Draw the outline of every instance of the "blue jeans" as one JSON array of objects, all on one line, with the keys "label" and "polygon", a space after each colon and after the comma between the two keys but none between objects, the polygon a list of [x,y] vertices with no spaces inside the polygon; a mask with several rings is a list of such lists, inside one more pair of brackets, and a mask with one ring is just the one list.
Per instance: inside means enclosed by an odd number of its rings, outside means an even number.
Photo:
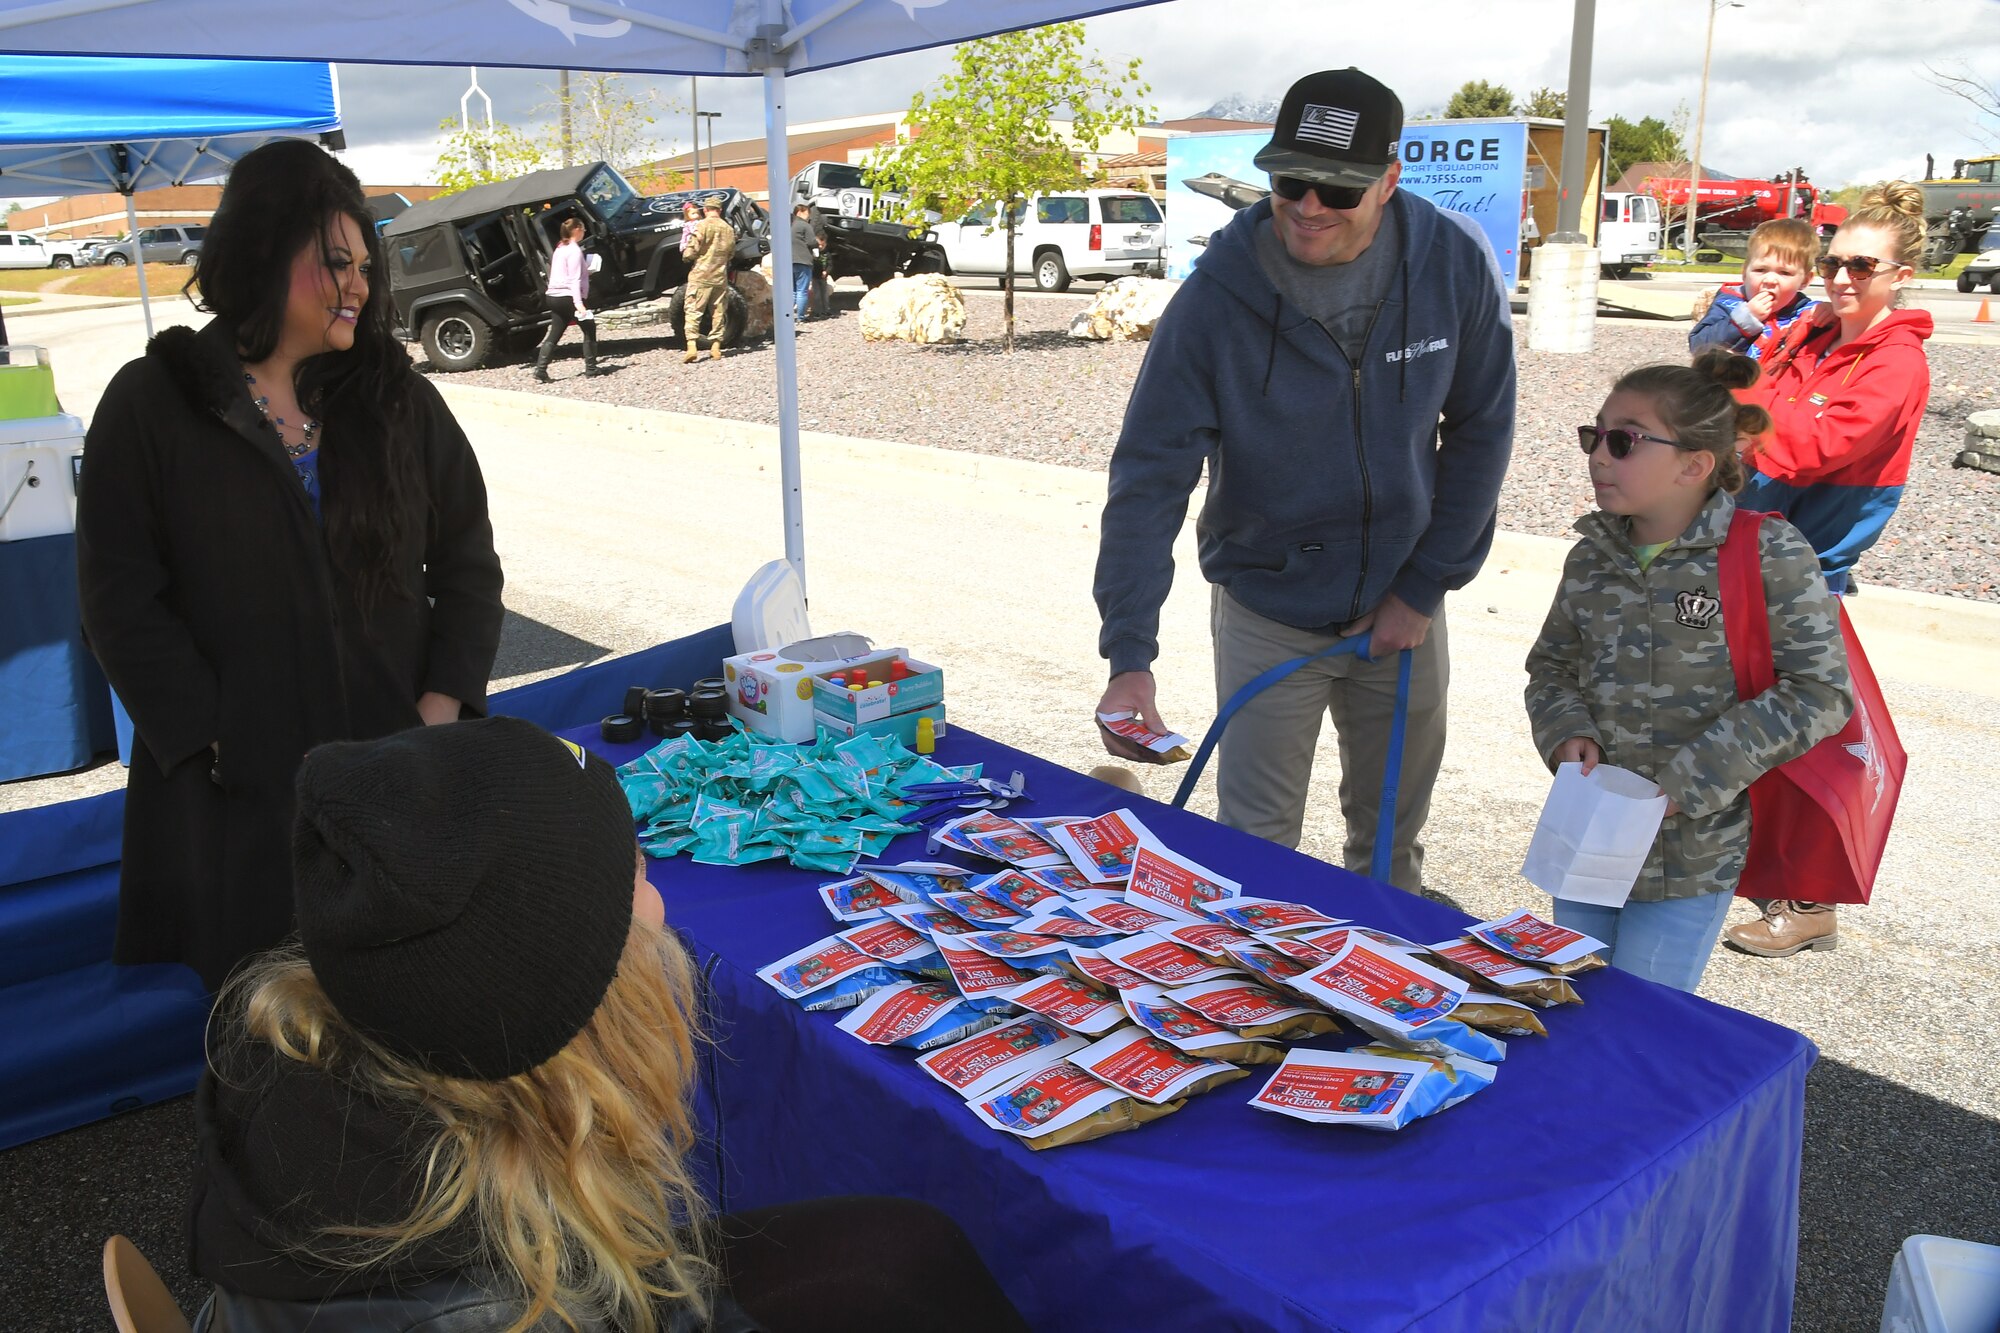
[{"label": "blue jeans", "polygon": [[802,321],[807,317],[809,297],[813,272],[812,264],[792,264],[795,318]]},{"label": "blue jeans", "polygon": [[1628,904],[1620,909],[1560,900],[1555,901],[1555,920],[1558,925],[1590,934],[1610,946],[1608,960],[1611,965],[1660,984],[1688,992],[1695,991],[1726,920],[1733,894],[1720,892],[1694,897]]}]

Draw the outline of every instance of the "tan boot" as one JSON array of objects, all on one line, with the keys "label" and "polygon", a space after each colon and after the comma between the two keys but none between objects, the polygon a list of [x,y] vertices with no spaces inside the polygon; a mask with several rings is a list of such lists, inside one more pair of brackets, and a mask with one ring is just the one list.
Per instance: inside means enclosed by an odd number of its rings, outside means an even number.
[{"label": "tan boot", "polygon": [[691,343],[685,352],[683,358],[683,364],[689,364],[694,363],[699,359],[700,353],[696,346]]},{"label": "tan boot", "polygon": [[1773,899],[1766,906],[1759,920],[1732,927],[1724,932],[1726,942],[1741,951],[1762,957],[1788,957],[1802,950],[1828,950],[1838,947],[1836,910],[1832,905]]},{"label": "tan boot", "polygon": [[723,349],[721,344],[718,342],[710,345],[710,356],[712,360],[719,360],[723,359]]}]

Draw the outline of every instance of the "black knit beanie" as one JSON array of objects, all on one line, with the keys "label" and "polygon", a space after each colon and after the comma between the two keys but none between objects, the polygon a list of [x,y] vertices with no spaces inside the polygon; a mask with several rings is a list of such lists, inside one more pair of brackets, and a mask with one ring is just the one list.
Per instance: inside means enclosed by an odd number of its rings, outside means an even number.
[{"label": "black knit beanie", "polygon": [[293,848],[297,918],[307,960],[334,1006],[352,1027],[397,1053],[441,1074],[496,1081],[530,1069],[556,1054],[586,1025],[609,988],[630,929],[635,863],[635,827],[611,766],[526,721],[496,717],[409,730],[376,741],[331,743],[309,752],[299,770]]}]

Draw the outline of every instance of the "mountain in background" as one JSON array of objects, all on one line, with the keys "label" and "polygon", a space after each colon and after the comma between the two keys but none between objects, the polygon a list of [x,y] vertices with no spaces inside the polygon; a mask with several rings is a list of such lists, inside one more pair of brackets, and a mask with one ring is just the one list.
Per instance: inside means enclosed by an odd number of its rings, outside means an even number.
[{"label": "mountain in background", "polygon": [[1241,93],[1233,93],[1216,102],[1206,109],[1193,114],[1189,119],[1210,118],[1267,123],[1275,122],[1282,100],[1275,98],[1257,98]]}]

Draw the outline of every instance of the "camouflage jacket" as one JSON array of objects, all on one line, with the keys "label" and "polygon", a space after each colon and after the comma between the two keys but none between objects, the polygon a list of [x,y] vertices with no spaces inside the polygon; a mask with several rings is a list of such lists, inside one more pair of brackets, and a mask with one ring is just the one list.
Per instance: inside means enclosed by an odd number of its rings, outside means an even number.
[{"label": "camouflage jacket", "polygon": [[689,285],[713,285],[722,283],[727,278],[728,266],[737,240],[735,230],[721,219],[705,217],[695,231],[694,240],[687,253],[691,265],[688,277]]},{"label": "camouflage jacket", "polygon": [[1762,566],[1777,684],[1747,703],[1738,699],[1717,591],[1718,552],[1736,507],[1732,497],[1719,491],[1685,532],[1641,570],[1623,518],[1597,511],[1576,522],[1583,536],[1566,559],[1563,582],[1527,664],[1526,703],[1538,751],[1548,761],[1562,741],[1581,736],[1598,742],[1606,762],[1652,778],[1676,803],[1680,812],[1667,819],[1630,900],[1651,901],[1735,890],[1749,842],[1749,786],[1755,779],[1838,731],[1853,709],[1849,675],[1834,600],[1826,589],[1814,551],[1791,524],[1773,516],[1760,527]]}]

